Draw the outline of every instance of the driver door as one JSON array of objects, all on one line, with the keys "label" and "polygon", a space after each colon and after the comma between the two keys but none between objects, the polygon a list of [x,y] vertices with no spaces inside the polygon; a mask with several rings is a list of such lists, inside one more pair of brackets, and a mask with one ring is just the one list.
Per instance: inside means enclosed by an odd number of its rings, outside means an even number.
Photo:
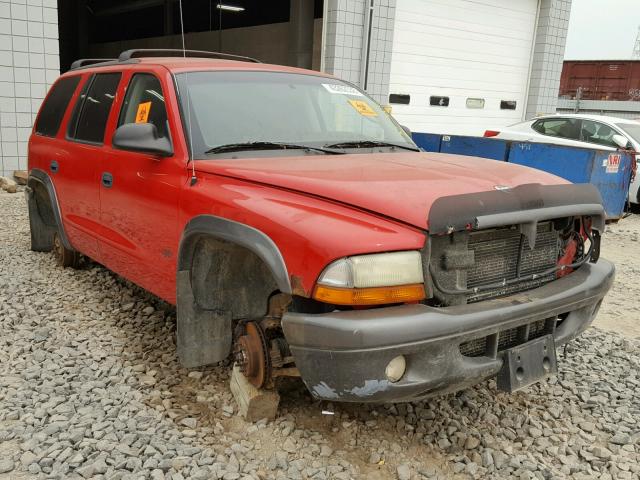
[{"label": "driver door", "polygon": [[114,149],[111,142],[113,131],[119,126],[130,123],[152,123],[160,136],[175,138],[175,124],[170,123],[165,98],[168,87],[155,73],[131,73],[123,83],[127,88],[118,96],[123,99],[118,118],[106,143],[107,151],[99,168],[102,181],[100,190],[101,222],[104,228],[101,238],[101,249],[103,262],[107,267],[168,301],[175,300],[175,278],[177,247],[179,240],[177,207],[180,188],[186,181],[186,159],[177,152],[172,157],[162,158],[144,153]]}]

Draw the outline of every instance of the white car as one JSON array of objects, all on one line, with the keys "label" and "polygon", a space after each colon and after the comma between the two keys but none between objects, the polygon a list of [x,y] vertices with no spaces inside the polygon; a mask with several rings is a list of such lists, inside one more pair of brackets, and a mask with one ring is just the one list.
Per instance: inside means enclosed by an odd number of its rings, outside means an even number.
[{"label": "white car", "polygon": [[[538,117],[534,119],[494,130],[487,130],[483,136],[515,141],[523,141],[606,150],[630,149],[636,152],[636,163],[640,165],[640,122],[628,119],[605,116],[577,114],[558,114]],[[633,203],[640,204],[640,174],[631,183],[629,193],[629,200]]]}]

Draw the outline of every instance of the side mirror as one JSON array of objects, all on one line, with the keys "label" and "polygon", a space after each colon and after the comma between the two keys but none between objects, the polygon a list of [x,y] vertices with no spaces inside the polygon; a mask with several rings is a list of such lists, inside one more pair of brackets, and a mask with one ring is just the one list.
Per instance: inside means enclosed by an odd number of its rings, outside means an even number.
[{"label": "side mirror", "polygon": [[623,135],[617,134],[612,136],[612,141],[615,143],[618,148],[623,149],[628,149],[629,147],[629,140],[625,137]]},{"label": "side mirror", "polygon": [[171,143],[168,138],[159,136],[156,126],[150,123],[129,123],[118,127],[114,134],[112,141],[113,146],[118,149],[144,153],[161,157],[168,157],[173,155],[173,149]]},{"label": "side mirror", "polygon": [[410,129],[406,126],[402,125],[400,125],[401,127],[409,137],[412,137],[412,133]]}]

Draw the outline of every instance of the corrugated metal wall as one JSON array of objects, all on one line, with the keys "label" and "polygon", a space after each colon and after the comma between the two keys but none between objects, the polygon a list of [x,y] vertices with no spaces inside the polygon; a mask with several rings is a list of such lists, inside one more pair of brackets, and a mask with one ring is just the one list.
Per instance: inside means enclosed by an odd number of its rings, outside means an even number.
[{"label": "corrugated metal wall", "polygon": [[560,96],[575,99],[579,88],[581,88],[581,98],[587,100],[640,101],[640,61],[627,60],[621,61],[609,60],[605,61],[564,61],[560,86]]}]

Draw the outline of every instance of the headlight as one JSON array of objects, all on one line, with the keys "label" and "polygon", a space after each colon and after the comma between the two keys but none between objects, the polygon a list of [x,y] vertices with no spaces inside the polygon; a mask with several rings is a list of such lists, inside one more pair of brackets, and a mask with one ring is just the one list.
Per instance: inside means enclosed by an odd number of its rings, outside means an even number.
[{"label": "headlight", "polygon": [[379,254],[363,255],[344,258],[331,263],[321,274],[314,292],[314,298],[323,302],[341,305],[370,305],[394,303],[405,303],[425,299],[424,282],[421,254],[417,251],[406,251]]}]

